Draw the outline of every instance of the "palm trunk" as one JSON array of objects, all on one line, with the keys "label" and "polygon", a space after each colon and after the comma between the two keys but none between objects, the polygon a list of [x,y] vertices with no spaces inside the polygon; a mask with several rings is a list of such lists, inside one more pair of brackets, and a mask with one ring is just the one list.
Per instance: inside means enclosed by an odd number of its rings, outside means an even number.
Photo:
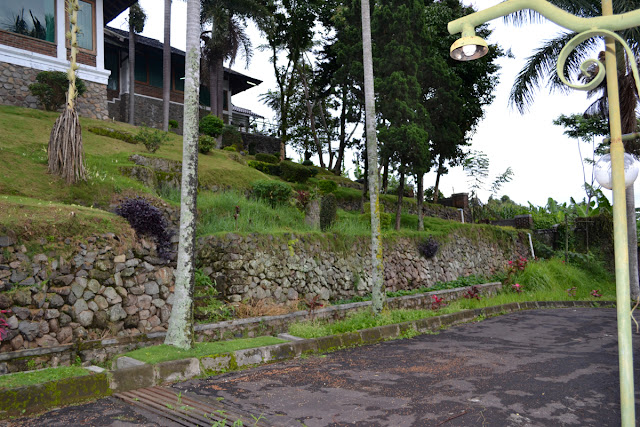
[{"label": "palm trunk", "polygon": [[371,225],[372,289],[372,311],[377,316],[382,310],[384,302],[383,282],[384,278],[383,253],[380,218],[379,186],[377,160],[377,144],[375,106],[375,98],[373,72],[370,11],[369,0],[361,0],[362,18],[364,85],[366,113],[366,131],[368,163],[368,175],[370,199]]},{"label": "palm trunk", "polygon": [[171,34],[171,6],[172,0],[164,0],[164,9],[165,13],[164,20],[164,35],[163,58],[163,130],[167,132],[169,128],[168,121],[169,123],[171,83],[171,46],[170,42]]},{"label": "palm trunk", "polygon": [[398,231],[400,230],[402,209],[403,197],[405,181],[404,167],[402,165],[400,168],[400,174],[398,192],[398,199],[396,209],[396,213],[395,230]]},{"label": "palm trunk", "polygon": [[[216,59],[216,76],[217,80],[216,85],[217,95],[216,93],[217,113],[218,117],[224,120],[224,109],[223,105],[224,87],[224,68],[223,63],[224,61],[222,57]],[[228,119],[225,123],[230,124],[231,120],[231,110],[228,113]]]},{"label": "palm trunk", "polygon": [[129,44],[128,48],[129,52],[129,117],[129,124],[135,125],[135,33],[133,23],[130,15],[129,36]]},{"label": "palm trunk", "polygon": [[364,160],[364,179],[362,192],[361,209],[361,213],[363,214],[365,213],[365,209],[366,197],[368,186],[368,159],[366,147],[365,146],[363,162]]},{"label": "palm trunk", "polygon": [[417,199],[418,221],[418,231],[424,231],[424,215],[423,211],[424,191],[424,177],[422,173],[418,173],[416,177],[417,185]]},{"label": "palm trunk", "polygon": [[195,277],[195,255],[196,203],[198,180],[198,149],[199,90],[200,72],[200,55],[199,34],[200,2],[196,0],[188,0],[187,9],[187,35],[186,46],[183,151],[181,193],[180,230],[177,265],[175,275],[175,287],[174,300],[168,327],[165,344],[171,345],[184,349],[191,348],[194,340],[193,323],[193,292]]}]

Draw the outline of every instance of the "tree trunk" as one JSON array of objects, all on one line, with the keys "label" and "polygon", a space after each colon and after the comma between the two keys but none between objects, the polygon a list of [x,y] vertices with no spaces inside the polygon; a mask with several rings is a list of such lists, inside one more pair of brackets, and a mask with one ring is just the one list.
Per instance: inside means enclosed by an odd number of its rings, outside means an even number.
[{"label": "tree trunk", "polygon": [[377,144],[375,106],[375,98],[373,72],[370,11],[369,0],[361,0],[362,18],[364,83],[366,114],[366,131],[368,163],[368,175],[370,199],[371,225],[372,289],[372,308],[374,315],[378,315],[383,307],[385,295],[383,291],[384,270],[383,263],[383,252],[381,232],[380,215],[379,187],[377,161]]},{"label": "tree trunk", "polygon": [[314,113],[313,112],[313,105],[311,104],[309,86],[302,66],[298,63],[298,69],[303,85],[305,100],[307,111],[309,117],[311,133],[314,141],[319,159],[319,163],[320,167],[325,168],[323,157],[323,152],[321,144],[317,133]]},{"label": "tree trunk", "polygon": [[163,130],[168,131],[169,127],[168,123],[169,121],[171,82],[171,46],[170,42],[171,34],[171,6],[172,0],[164,0],[164,9],[165,13],[164,20],[164,35],[163,58]]},{"label": "tree trunk", "polygon": [[396,213],[395,230],[398,231],[400,230],[401,222],[402,206],[405,181],[404,167],[402,165],[400,168],[400,174],[398,192],[398,200],[397,202]]},{"label": "tree trunk", "polygon": [[629,266],[630,288],[630,296],[631,300],[637,300],[640,295],[639,275],[638,266],[638,249],[637,230],[635,206],[635,197],[634,186],[632,185],[626,189],[626,203],[627,225],[628,246],[629,250]]},{"label": "tree trunk", "polygon": [[135,33],[132,20],[130,15],[129,36],[129,44],[128,48],[129,52],[129,118],[129,124],[135,125]]},{"label": "tree trunk", "polygon": [[[218,117],[224,120],[224,106],[223,102],[224,94],[224,60],[221,56],[220,58],[216,58],[215,67],[216,65],[216,72],[217,84],[216,82],[217,94],[216,98]],[[226,123],[231,125],[231,111],[229,111],[228,119]]]},{"label": "tree trunk", "polygon": [[388,187],[389,165],[389,159],[383,159],[383,166],[384,170],[382,180],[382,193],[385,194],[387,193]]},{"label": "tree trunk", "polygon": [[343,90],[342,105],[340,120],[340,126],[339,145],[336,162],[333,168],[334,173],[339,174],[341,171],[343,160],[344,153],[346,145],[346,100],[347,102],[346,90]]},{"label": "tree trunk", "polygon": [[368,157],[366,147],[365,145],[364,156],[363,160],[364,162],[364,178],[362,194],[361,207],[361,214],[365,214],[365,208],[366,198],[368,186]]},{"label": "tree trunk", "polygon": [[199,36],[200,2],[196,0],[188,0],[187,7],[187,34],[186,47],[183,143],[183,158],[181,190],[180,231],[177,264],[175,274],[175,288],[174,301],[169,322],[165,343],[184,349],[191,348],[194,340],[193,323],[193,292],[195,277],[195,254],[196,204],[198,177],[198,149],[199,90],[200,72],[200,51]]},{"label": "tree trunk", "polygon": [[438,201],[439,195],[439,187],[440,179],[442,171],[442,168],[444,161],[441,156],[439,159],[438,166],[435,184],[434,188],[433,203],[437,203]]},{"label": "tree trunk", "polygon": [[422,173],[420,173],[416,176],[417,186],[417,198],[418,220],[418,231],[424,231],[424,215],[423,211],[424,191],[424,177]]}]

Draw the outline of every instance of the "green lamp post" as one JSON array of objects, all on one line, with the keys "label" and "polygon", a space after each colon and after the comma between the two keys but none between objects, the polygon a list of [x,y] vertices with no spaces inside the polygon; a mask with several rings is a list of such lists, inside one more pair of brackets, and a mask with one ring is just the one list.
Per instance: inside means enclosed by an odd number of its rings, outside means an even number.
[{"label": "green lamp post", "polygon": [[[618,340],[622,427],[635,426],[635,419],[630,300],[626,214],[625,205],[624,149],[622,142],[615,46],[616,40],[624,48],[632,66],[636,87],[640,89],[640,80],[632,52],[625,40],[613,32],[640,26],[640,9],[617,15],[613,14],[612,0],[602,0],[602,16],[591,18],[577,17],[543,0],[508,0],[492,7],[466,16],[449,23],[447,28],[451,34],[461,33],[462,37],[451,46],[450,54],[453,59],[464,61],[477,59],[485,55],[488,51],[487,43],[475,34],[475,27],[497,18],[525,9],[534,10],[551,21],[578,34],[562,50],[558,60],[557,69],[558,75],[562,82],[572,88],[583,90],[595,89],[606,77],[609,101],[610,145],[612,183],[614,206],[614,242],[617,304]],[[571,51],[581,43],[595,36],[604,36],[606,45],[604,65],[593,59],[585,61],[581,66],[582,73],[590,75],[588,69],[595,64],[599,65],[598,72],[588,84],[575,84],[568,81],[564,75],[564,65]]]}]

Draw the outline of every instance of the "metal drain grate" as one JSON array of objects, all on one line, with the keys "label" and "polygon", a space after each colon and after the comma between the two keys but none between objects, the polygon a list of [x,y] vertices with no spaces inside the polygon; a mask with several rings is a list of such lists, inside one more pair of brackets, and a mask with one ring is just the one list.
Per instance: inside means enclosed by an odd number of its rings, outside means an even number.
[{"label": "metal drain grate", "polygon": [[179,425],[186,426],[198,426],[209,427],[213,425],[220,426],[232,426],[238,420],[243,421],[242,425],[261,426],[272,426],[263,419],[257,420],[249,414],[231,409],[218,402],[206,402],[202,400],[193,398],[163,387],[152,387],[115,394],[115,396],[132,405],[150,412],[157,416],[163,417]]}]

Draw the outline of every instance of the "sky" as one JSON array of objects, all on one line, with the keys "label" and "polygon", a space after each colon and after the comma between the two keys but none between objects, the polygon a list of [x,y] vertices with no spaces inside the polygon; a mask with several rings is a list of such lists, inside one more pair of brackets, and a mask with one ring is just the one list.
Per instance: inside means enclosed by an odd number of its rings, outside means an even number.
[{"label": "sky", "polygon": [[[573,90],[567,93],[549,93],[548,88],[543,87],[537,92],[534,102],[527,113],[522,115],[508,105],[509,92],[517,74],[536,47],[563,29],[550,22],[530,24],[520,27],[503,23],[501,18],[488,23],[493,32],[488,42],[500,44],[505,51],[510,49],[515,58],[500,58],[500,82],[496,89],[494,102],[485,109],[485,116],[478,126],[471,140],[471,149],[485,152],[490,160],[489,178],[486,187],[490,186],[492,180],[511,166],[514,173],[512,181],[504,185],[497,196],[505,194],[520,204],[545,205],[549,196],[560,202],[569,202],[570,197],[580,200],[584,197],[582,161],[578,151],[578,141],[563,135],[564,129],[551,123],[559,116],[582,113],[591,102],[584,92]],[[260,85],[233,97],[234,105],[249,109],[267,118],[274,119],[274,113],[259,101],[260,95],[276,87],[268,52],[261,51],[258,47],[266,42],[252,23],[246,28],[255,49],[247,69],[244,58],[238,58],[232,69],[264,81]],[[142,35],[163,41],[163,8],[158,0],[139,0],[148,17],[147,23]],[[173,1],[171,45],[181,50],[185,49],[186,2]],[[440,189],[445,196],[469,191],[468,178],[460,167],[450,169],[449,173],[441,178]],[[465,0],[466,4],[472,4],[476,10],[485,9],[500,2],[500,0]],[[125,12],[108,25],[128,30]],[[425,188],[435,185],[435,172],[425,175]],[[590,157],[590,144],[581,143],[582,157]],[[488,191],[480,191],[480,198],[485,202],[490,195]],[[347,159],[344,166],[352,172],[354,168],[351,159]],[[640,198],[640,192],[636,189],[636,207]],[[591,169],[587,167],[587,180],[590,181]],[[610,197],[612,192],[602,189]]]}]

